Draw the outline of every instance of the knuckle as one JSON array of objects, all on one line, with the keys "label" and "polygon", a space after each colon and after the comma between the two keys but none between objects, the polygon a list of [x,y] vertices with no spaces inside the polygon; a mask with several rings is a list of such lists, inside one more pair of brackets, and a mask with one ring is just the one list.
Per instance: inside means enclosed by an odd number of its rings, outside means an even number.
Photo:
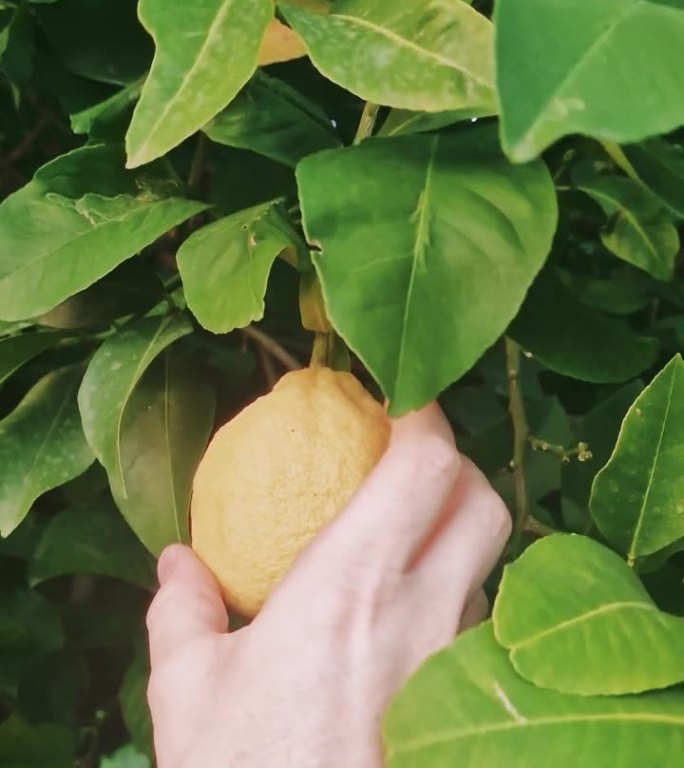
[{"label": "knuckle", "polygon": [[160,588],[153,599],[148,609],[146,617],[146,624],[148,632],[152,631],[163,621],[164,617],[168,610],[168,603],[175,603],[175,591],[173,587],[169,586],[165,586]]},{"label": "knuckle", "polygon": [[427,479],[450,479],[455,480],[459,467],[459,455],[455,445],[437,436],[427,435],[419,438],[412,444],[409,458],[414,465],[416,474]]},{"label": "knuckle", "polygon": [[508,539],[512,530],[512,520],[508,509],[503,501],[496,491],[490,488],[483,506],[485,517],[485,522],[487,527],[496,538],[503,541]]}]

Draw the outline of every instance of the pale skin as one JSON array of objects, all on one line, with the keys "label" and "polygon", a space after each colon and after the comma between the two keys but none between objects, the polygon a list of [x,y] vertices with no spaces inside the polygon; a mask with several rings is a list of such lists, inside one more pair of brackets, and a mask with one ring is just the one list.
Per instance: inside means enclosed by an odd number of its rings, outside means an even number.
[{"label": "pale skin", "polygon": [[450,427],[438,406],[433,405],[392,422],[391,442],[383,458],[337,519],[313,541],[250,626],[229,633],[226,611],[214,578],[188,548],[176,544],[164,551],[159,563],[160,588],[149,610],[148,623],[152,668],[148,696],[153,719],[158,768],[384,768],[380,720],[390,700],[427,657],[451,642],[458,631],[482,619],[488,610],[482,586],[501,554],[510,533],[510,518],[505,506],[481,473],[457,451]]}]

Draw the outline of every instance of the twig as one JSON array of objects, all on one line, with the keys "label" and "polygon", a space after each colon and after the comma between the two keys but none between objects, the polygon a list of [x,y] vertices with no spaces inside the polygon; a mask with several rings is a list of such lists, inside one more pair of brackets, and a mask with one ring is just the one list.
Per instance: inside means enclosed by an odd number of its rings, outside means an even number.
[{"label": "twig", "polygon": [[273,359],[264,348],[263,346],[257,344],[257,352],[265,379],[269,389],[272,389],[278,379],[277,372],[273,363]]},{"label": "twig", "polygon": [[298,370],[303,367],[298,360],[286,350],[275,340],[254,326],[247,326],[241,330],[245,336],[255,342],[267,352],[272,357],[280,362],[283,366],[289,370]]},{"label": "twig", "polygon": [[361,143],[364,139],[369,138],[372,134],[379,111],[379,106],[367,101],[364,107],[353,143],[355,145]]},{"label": "twig", "polygon": [[207,146],[207,141],[205,133],[200,133],[198,138],[196,147],[188,177],[187,183],[188,191],[192,193],[197,191],[203,175]]},{"label": "twig", "polygon": [[563,463],[569,463],[573,457],[577,457],[578,461],[583,462],[590,460],[593,456],[586,442],[579,442],[575,447],[568,449],[561,445],[550,443],[534,436],[529,436],[528,440],[533,450],[552,453],[560,458]]},{"label": "twig", "polygon": [[524,532],[540,538],[551,535],[558,532],[555,529],[542,523],[530,515],[528,515],[524,527]]},{"label": "twig", "polygon": [[3,165],[12,165],[26,155],[34,146],[43,131],[48,125],[50,121],[48,117],[45,113],[41,113],[33,127],[13,149],[4,157],[0,160]]},{"label": "twig", "polygon": [[505,342],[507,372],[509,396],[509,412],[513,427],[514,436],[513,455],[510,465],[513,475],[516,508],[511,545],[511,551],[515,554],[519,549],[521,539],[527,523],[528,513],[528,499],[524,464],[528,445],[529,431],[519,379],[520,371],[520,359],[521,351],[519,345],[507,336]]},{"label": "twig", "polygon": [[637,173],[619,145],[613,142],[602,140],[600,143],[604,150],[615,164],[619,168],[631,179],[641,184],[642,183]]}]

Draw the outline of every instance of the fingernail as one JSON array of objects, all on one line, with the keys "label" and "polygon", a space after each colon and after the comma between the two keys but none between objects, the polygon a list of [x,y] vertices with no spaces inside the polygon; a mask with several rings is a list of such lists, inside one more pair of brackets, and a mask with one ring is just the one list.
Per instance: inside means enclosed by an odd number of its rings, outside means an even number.
[{"label": "fingernail", "polygon": [[178,548],[174,546],[170,546],[163,551],[158,561],[157,570],[158,577],[160,584],[162,584],[169,579],[174,569],[177,558]]}]

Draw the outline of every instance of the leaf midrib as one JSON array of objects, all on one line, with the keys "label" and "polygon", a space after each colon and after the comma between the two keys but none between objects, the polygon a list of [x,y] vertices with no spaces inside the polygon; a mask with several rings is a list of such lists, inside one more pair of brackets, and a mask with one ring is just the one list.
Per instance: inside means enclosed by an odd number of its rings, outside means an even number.
[{"label": "leaf midrib", "polygon": [[45,433],[42,441],[25,476],[25,480],[21,498],[22,502],[21,506],[25,506],[28,500],[29,504],[33,499],[27,497],[27,488],[32,473],[42,456],[49,441],[57,426],[60,422],[64,411],[75,388],[73,384],[67,387],[61,402],[56,411],[53,419],[48,429]]},{"label": "leaf midrib", "polygon": [[420,193],[416,211],[413,212],[418,214],[415,230],[415,236],[413,245],[411,271],[407,288],[399,344],[394,391],[395,399],[403,376],[404,359],[406,351],[409,321],[417,271],[420,263],[424,268],[425,260],[425,249],[428,245],[425,241],[425,231],[433,173],[439,141],[439,136],[435,135],[432,139],[423,188]]},{"label": "leaf midrib", "polygon": [[433,746],[443,743],[475,736],[483,736],[500,732],[524,728],[531,728],[578,723],[613,722],[636,723],[650,723],[663,725],[684,726],[684,714],[677,716],[639,712],[637,713],[591,713],[529,719],[521,714],[521,720],[511,720],[450,730],[405,742],[391,751],[396,754]]},{"label": "leaf midrib", "polygon": [[[144,203],[132,209],[123,216],[105,220],[100,223],[90,226],[70,239],[60,244],[55,248],[41,253],[31,260],[25,260],[14,270],[5,274],[0,280],[0,291],[6,281],[15,279],[19,275],[34,268],[40,268],[46,260],[59,256],[62,251],[74,248],[81,240],[90,236],[96,231],[114,224],[118,225],[128,220],[139,213],[147,213],[149,209],[163,203],[172,201],[189,202],[180,198],[167,198]],[[26,279],[27,284],[31,282]]]},{"label": "leaf midrib", "polygon": [[[156,120],[147,131],[148,138],[137,150],[136,157],[145,156],[153,139],[159,128],[178,101],[190,82],[194,77],[206,53],[218,34],[218,29],[233,5],[235,0],[225,0],[219,9],[210,25],[205,38],[192,65],[186,72],[175,92],[174,96],[166,102]],[[158,36],[154,36],[156,45]],[[153,65],[151,74],[155,70]]]},{"label": "leaf midrib", "polygon": [[647,249],[656,260],[660,261],[658,251],[645,230],[636,216],[623,202],[601,189],[593,187],[589,185],[578,185],[576,188],[588,194],[599,198],[615,206],[618,210],[632,226],[643,242]]},{"label": "leaf midrib", "polygon": [[[123,474],[120,439],[123,416],[129,399],[142,374],[150,364],[154,358],[150,359],[148,357],[151,349],[154,348],[163,331],[167,329],[171,323],[171,317],[164,317],[160,323],[154,335],[145,348],[142,354],[126,389],[119,409],[116,418],[114,437],[115,441],[115,459],[116,463],[115,470],[119,480],[122,494],[124,499],[128,499],[128,492]],[[170,344],[173,339],[168,342]]]},{"label": "leaf midrib", "polygon": [[407,48],[426,58],[431,59],[442,65],[466,75],[472,80],[493,91],[493,84],[474,73],[466,67],[438,53],[422,47],[403,37],[393,30],[378,25],[368,20],[344,14],[333,14],[326,17],[340,19],[364,27],[396,43],[401,47]]},{"label": "leaf midrib", "polygon": [[172,452],[170,432],[170,354],[164,355],[164,437],[167,459],[168,479],[174,524],[176,529],[177,540],[182,541],[184,537],[182,536],[179,517],[179,510],[174,477]]},{"label": "leaf midrib", "polygon": [[643,498],[641,507],[630,545],[628,556],[628,563],[633,564],[636,557],[636,548],[643,524],[646,509],[653,485],[653,478],[660,453],[671,406],[673,393],[677,372],[676,367],[672,373],[666,408],[663,418],[659,438],[648,475],[648,481]]},{"label": "leaf midrib", "polygon": [[526,638],[520,642],[511,644],[509,647],[512,653],[543,638],[564,630],[596,616],[622,609],[630,609],[651,611],[656,613],[660,613],[655,606],[645,602],[631,601],[626,601],[607,604],[602,605],[566,620]]},{"label": "leaf midrib", "polygon": [[617,16],[613,23],[609,24],[606,28],[576,60],[575,66],[568,70],[539,109],[537,119],[533,121],[524,134],[516,143],[520,144],[529,141],[529,136],[537,130],[540,123],[544,121],[550,105],[575,77],[579,69],[583,67],[587,59],[593,55],[613,32],[637,9],[644,5],[649,5],[648,0],[638,0]]}]

